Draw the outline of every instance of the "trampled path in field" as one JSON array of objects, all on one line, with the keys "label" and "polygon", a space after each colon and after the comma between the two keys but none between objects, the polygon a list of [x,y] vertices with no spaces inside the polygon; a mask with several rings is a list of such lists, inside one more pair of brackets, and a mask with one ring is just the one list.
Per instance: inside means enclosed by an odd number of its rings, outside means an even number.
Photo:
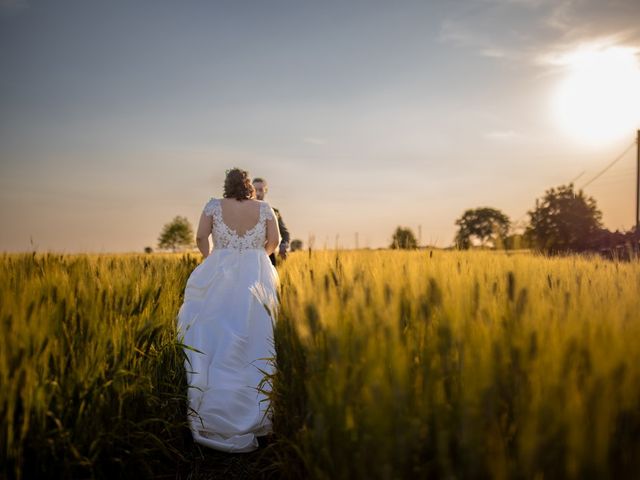
[{"label": "trampled path in field", "polygon": [[259,449],[249,453],[240,453],[232,454],[194,445],[190,455],[192,459],[190,465],[184,466],[177,474],[169,474],[158,478],[166,478],[192,480],[206,480],[223,479],[227,480],[264,479],[278,479],[275,470],[266,468],[269,464],[270,452],[267,446],[267,442],[261,440]]}]

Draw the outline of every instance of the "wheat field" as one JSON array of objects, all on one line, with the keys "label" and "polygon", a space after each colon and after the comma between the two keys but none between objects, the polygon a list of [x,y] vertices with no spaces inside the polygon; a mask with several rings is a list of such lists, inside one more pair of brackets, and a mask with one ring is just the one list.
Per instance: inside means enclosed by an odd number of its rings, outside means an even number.
[{"label": "wheat field", "polygon": [[[471,478],[627,478],[640,469],[640,264],[581,257],[549,258],[526,253],[418,251],[295,252],[279,269],[281,286],[274,345],[276,374],[265,380],[270,389],[275,433],[261,465],[264,477],[332,479]],[[0,257],[1,324],[0,347],[0,473],[7,477],[95,478],[176,476],[175,469],[190,462],[190,442],[186,419],[183,345],[176,336],[175,321],[187,277],[200,260],[194,255],[101,255],[5,254]]]}]

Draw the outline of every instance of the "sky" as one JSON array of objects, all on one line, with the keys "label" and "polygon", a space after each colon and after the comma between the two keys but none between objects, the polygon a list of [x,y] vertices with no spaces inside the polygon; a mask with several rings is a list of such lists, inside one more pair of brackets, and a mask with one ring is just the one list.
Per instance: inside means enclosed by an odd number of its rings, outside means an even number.
[{"label": "sky", "polygon": [[[279,209],[292,235],[315,248],[355,247],[386,247],[397,225],[412,228],[423,244],[445,247],[453,243],[456,219],[468,208],[488,206],[500,209],[520,224],[547,189],[574,180],[579,188],[633,143],[640,120],[640,16],[638,0],[558,0],[356,1],[206,0],[70,1],[0,0],[0,245],[0,251],[128,252],[156,246],[161,228],[178,214],[187,217],[195,229],[203,207],[210,197],[221,197],[225,170],[237,166],[269,181],[268,202]],[[597,200],[608,229],[629,229],[635,217],[635,148],[631,148],[623,158],[584,190]]]}]

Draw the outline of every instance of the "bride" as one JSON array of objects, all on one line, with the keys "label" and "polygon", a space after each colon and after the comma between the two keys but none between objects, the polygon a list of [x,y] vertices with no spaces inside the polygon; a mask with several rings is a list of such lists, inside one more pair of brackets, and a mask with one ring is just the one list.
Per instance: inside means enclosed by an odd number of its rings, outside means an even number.
[{"label": "bride", "polygon": [[[273,210],[266,202],[255,200],[254,190],[247,171],[238,169],[227,170],[223,199],[211,198],[204,207],[197,230],[197,244],[205,259],[192,272],[186,284],[183,303],[178,314],[178,328],[185,347],[189,406],[192,413],[189,418],[192,435],[197,443],[219,450],[231,452],[250,452],[258,447],[257,437],[271,432],[271,420],[267,414],[268,398],[258,389],[265,372],[272,372],[273,367],[268,358],[273,356],[273,315],[277,306],[278,276],[268,257],[280,243],[277,220]],[[213,239],[214,249],[209,251],[209,234]]]}]

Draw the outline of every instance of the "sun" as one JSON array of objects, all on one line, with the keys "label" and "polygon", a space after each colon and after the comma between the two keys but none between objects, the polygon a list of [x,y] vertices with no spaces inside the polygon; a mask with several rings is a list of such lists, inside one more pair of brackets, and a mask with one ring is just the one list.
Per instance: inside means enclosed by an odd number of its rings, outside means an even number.
[{"label": "sun", "polygon": [[592,144],[608,143],[632,135],[635,130],[640,128],[640,64],[637,50],[629,47],[585,47],[563,57],[557,62],[566,68],[566,75],[557,88],[553,101],[553,106],[556,120],[560,128],[580,142]]}]

